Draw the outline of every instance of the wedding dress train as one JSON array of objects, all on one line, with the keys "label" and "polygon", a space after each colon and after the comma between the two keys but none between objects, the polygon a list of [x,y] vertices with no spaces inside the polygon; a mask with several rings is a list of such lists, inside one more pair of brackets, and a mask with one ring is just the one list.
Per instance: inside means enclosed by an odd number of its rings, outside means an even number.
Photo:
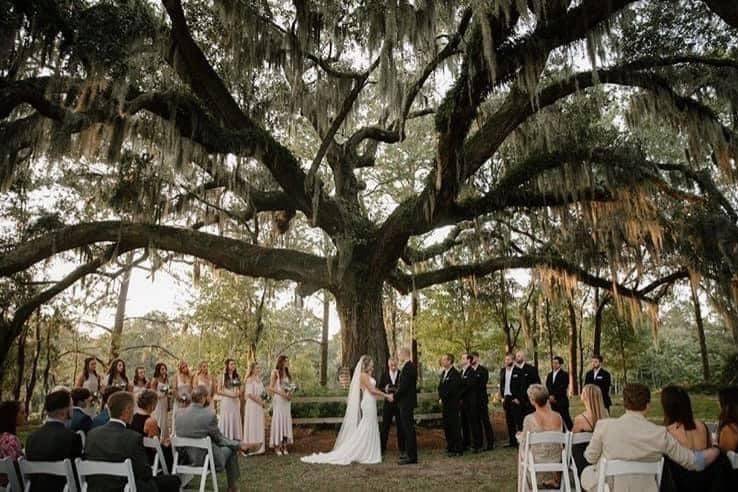
[{"label": "wedding dress train", "polygon": [[[381,455],[380,434],[377,413],[376,397],[368,391],[361,389],[359,378],[362,361],[360,360],[355,371],[347,403],[347,412],[333,450],[327,453],[317,453],[301,458],[304,463],[343,465],[348,465],[352,463],[369,464],[376,464],[381,463]],[[376,387],[376,382],[372,377],[371,382],[372,388]]]}]

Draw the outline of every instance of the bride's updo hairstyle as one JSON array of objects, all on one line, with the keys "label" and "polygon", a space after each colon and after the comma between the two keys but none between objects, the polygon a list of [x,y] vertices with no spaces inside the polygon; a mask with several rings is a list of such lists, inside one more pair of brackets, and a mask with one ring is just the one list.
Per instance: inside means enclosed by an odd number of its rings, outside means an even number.
[{"label": "bride's updo hairstyle", "polygon": [[373,365],[373,360],[370,356],[366,355],[362,357],[362,360],[361,371],[365,373],[367,372],[369,368]]}]

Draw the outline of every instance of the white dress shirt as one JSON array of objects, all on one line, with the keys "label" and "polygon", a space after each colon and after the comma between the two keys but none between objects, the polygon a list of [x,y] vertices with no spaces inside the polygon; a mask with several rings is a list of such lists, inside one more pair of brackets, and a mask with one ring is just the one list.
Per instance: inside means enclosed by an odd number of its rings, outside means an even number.
[{"label": "white dress shirt", "polygon": [[511,383],[512,373],[514,368],[513,367],[507,368],[506,366],[505,371],[504,396],[512,396],[511,389]]}]

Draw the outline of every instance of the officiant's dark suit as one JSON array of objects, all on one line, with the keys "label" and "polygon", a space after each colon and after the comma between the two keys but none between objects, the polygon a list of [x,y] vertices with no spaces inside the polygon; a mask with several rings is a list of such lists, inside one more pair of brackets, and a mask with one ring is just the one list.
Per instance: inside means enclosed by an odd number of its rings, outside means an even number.
[{"label": "officiant's dark suit", "polygon": [[479,374],[480,396],[480,420],[482,429],[486,443],[486,450],[492,450],[494,446],[494,434],[489,415],[489,397],[487,391],[487,386],[489,379],[489,370],[484,366],[480,364],[476,367]]},{"label": "officiant's dark suit", "polygon": [[[381,446],[382,454],[385,454],[389,432],[393,418],[397,427],[397,434],[398,450],[404,455],[405,447],[404,437],[400,423],[399,407],[396,401],[392,402],[385,400],[383,404],[381,432]],[[395,393],[399,377],[399,369],[396,369],[395,374],[389,369],[382,375],[378,388],[387,393]]]},{"label": "officiant's dark suit", "polygon": [[394,400],[399,408],[400,424],[405,440],[405,450],[407,458],[400,461],[401,464],[417,463],[417,446],[414,415],[414,410],[417,405],[417,370],[412,361],[408,360],[401,366],[398,382],[398,388],[394,395]]},{"label": "officiant's dark suit", "polygon": [[444,370],[441,374],[438,388],[438,392],[442,405],[442,411],[443,425],[447,446],[447,452],[453,454],[459,454],[463,453],[463,447],[461,439],[461,433],[459,417],[462,386],[460,373],[455,367],[451,366],[448,370]]},{"label": "officiant's dark suit", "polygon": [[482,427],[480,415],[481,405],[481,374],[472,365],[470,359],[470,363],[464,371],[462,375],[462,404],[466,419],[467,431],[470,438],[470,442],[473,452],[478,452],[482,447]]},{"label": "officiant's dark suit", "polygon": [[572,428],[573,424],[569,411],[569,401],[568,397],[569,375],[565,370],[560,369],[556,371],[552,371],[547,375],[546,382],[546,386],[550,396],[554,399],[551,402],[551,408],[560,414],[568,430]]}]

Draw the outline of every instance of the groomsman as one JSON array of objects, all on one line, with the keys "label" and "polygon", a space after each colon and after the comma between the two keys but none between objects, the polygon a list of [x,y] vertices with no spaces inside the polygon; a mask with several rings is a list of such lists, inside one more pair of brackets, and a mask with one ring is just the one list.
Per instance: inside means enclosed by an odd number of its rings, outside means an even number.
[{"label": "groomsman", "polygon": [[609,372],[602,368],[603,357],[598,354],[594,354],[591,359],[591,363],[592,369],[586,373],[584,384],[596,384],[601,390],[605,406],[609,412],[609,410],[612,403],[610,395],[611,377]]},{"label": "groomsman", "polygon": [[438,387],[438,392],[442,410],[444,431],[447,444],[447,452],[448,456],[461,456],[463,452],[459,422],[460,399],[462,387],[461,384],[461,377],[457,369],[453,366],[454,358],[452,354],[445,354],[441,359],[442,372]]},{"label": "groomsman", "polygon": [[411,360],[412,356],[409,349],[404,348],[399,351],[400,369],[398,380],[397,389],[394,395],[394,400],[398,405],[400,417],[399,422],[399,426],[402,430],[405,441],[405,446],[406,456],[401,455],[400,465],[416,464],[418,462],[417,453],[417,445],[414,415],[414,410],[417,405],[417,369]]},{"label": "groomsman", "polygon": [[525,377],[523,388],[523,397],[525,402],[523,410],[523,416],[533,413],[534,409],[527,396],[527,388],[533,384],[541,384],[541,380],[537,368],[526,362],[526,355],[524,351],[520,350],[515,353],[515,361],[516,365],[523,373]]},{"label": "groomsman", "polygon": [[473,352],[474,362],[476,370],[479,374],[480,394],[480,420],[484,438],[486,442],[485,450],[489,451],[494,448],[494,434],[489,417],[489,399],[487,391],[487,386],[489,379],[489,371],[485,366],[481,365],[479,355],[477,352]]},{"label": "groomsman", "polygon": [[[467,411],[463,404],[463,397],[464,383],[462,378],[462,393],[460,407],[460,423],[463,449],[468,450],[471,446],[471,438],[469,430],[469,425],[467,415]],[[466,352],[461,352],[459,360],[459,368],[458,370],[463,379],[464,373],[469,365]]]},{"label": "groomsman", "polygon": [[[383,419],[381,427],[381,446],[382,454],[385,454],[389,432],[393,418],[397,429],[397,443],[400,454],[404,454],[405,448],[404,438],[401,427],[399,423],[399,409],[396,401],[384,400],[382,414]],[[399,372],[396,358],[392,357],[388,361],[388,369],[380,380],[379,388],[386,393],[396,393]]]},{"label": "groomsman", "polygon": [[505,355],[504,366],[500,371],[500,395],[502,399],[506,418],[509,438],[509,447],[517,447],[516,433],[522,430],[524,398],[524,394],[525,376],[521,368],[515,365],[514,361],[513,354],[509,353]]},{"label": "groomsman", "polygon": [[563,358],[559,356],[553,356],[552,363],[553,370],[547,375],[546,382],[546,387],[549,393],[549,398],[552,409],[560,414],[567,428],[571,430],[573,423],[570,416],[569,409],[568,389],[569,383],[569,376],[567,372],[562,369],[564,362]]},{"label": "groomsman", "polygon": [[480,453],[482,446],[482,434],[480,412],[481,406],[480,383],[480,374],[473,365],[474,358],[472,354],[467,354],[467,366],[462,375],[462,403],[465,414],[471,447],[472,453]]}]

